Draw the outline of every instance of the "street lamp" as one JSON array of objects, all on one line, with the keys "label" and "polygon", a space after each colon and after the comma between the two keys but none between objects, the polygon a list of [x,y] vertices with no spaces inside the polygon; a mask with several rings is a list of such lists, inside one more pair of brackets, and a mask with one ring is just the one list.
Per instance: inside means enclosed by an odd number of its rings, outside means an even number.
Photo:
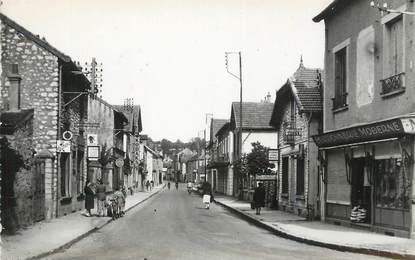
[{"label": "street lamp", "polygon": [[[242,156],[242,131],[243,127],[242,114],[242,107],[243,109],[242,102],[243,87],[242,82],[242,56],[240,51],[238,52],[225,52],[225,62],[226,68],[228,73],[234,77],[239,80],[240,86],[240,113],[239,117],[240,117],[239,137],[239,143],[238,147],[239,151],[239,158],[237,159],[241,160]],[[228,56],[232,54],[238,54],[239,56],[239,76],[238,76],[234,74],[229,70],[228,61]]]}]

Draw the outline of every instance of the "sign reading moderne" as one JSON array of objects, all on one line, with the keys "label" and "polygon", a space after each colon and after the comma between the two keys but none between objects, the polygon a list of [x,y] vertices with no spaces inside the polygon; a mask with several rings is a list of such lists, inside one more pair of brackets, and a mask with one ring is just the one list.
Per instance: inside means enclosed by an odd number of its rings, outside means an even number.
[{"label": "sign reading moderne", "polygon": [[404,118],[402,119],[394,119],[361,126],[354,127],[327,133],[321,135],[313,136],[315,143],[320,147],[326,147],[368,141],[397,137],[401,136],[405,134],[415,134],[415,118]]}]

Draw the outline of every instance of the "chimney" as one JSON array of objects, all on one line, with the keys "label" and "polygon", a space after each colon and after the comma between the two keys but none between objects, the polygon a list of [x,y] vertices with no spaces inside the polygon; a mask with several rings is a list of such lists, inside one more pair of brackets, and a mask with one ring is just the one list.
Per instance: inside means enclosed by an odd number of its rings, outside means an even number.
[{"label": "chimney", "polygon": [[266,96],[266,103],[270,103],[271,101],[271,95],[269,91]]}]

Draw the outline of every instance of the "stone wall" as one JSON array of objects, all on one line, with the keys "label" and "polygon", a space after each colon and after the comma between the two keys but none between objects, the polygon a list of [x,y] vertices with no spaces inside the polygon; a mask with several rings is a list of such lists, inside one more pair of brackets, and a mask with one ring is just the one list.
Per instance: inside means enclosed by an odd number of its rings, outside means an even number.
[{"label": "stone wall", "polygon": [[[34,109],[33,128],[33,148],[38,154],[41,150],[45,149],[51,152],[53,156],[56,156],[58,92],[59,73],[58,70],[58,58],[46,50],[40,47],[34,42],[7,24],[3,24],[0,31],[1,45],[1,71],[0,94],[0,111],[4,111],[7,107],[9,100],[8,92],[11,83],[8,77],[11,71],[11,64],[17,64],[21,79],[20,83],[21,89],[21,109]],[[56,194],[57,189],[56,184],[56,175],[46,177],[52,180],[49,189],[49,193]],[[56,172],[56,166],[54,163],[52,172]],[[57,200],[55,195],[52,200]]]},{"label": "stone wall", "polygon": [[17,217],[16,221],[17,227],[24,227],[33,224],[33,204],[32,199],[34,191],[32,188],[32,183],[36,181],[29,166],[33,163],[34,155],[32,149],[32,140],[33,128],[32,121],[28,120],[22,127],[15,131],[13,135],[7,137],[10,143],[10,147],[18,152],[22,157],[27,167],[21,167],[16,173],[14,183],[14,194],[16,201],[15,213]]}]

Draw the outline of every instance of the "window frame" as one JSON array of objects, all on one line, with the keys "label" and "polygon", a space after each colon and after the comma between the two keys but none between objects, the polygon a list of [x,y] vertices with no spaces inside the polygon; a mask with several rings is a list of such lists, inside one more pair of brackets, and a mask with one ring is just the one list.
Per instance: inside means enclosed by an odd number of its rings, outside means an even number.
[{"label": "window frame", "polygon": [[[333,73],[334,79],[333,86],[333,92],[332,102],[333,100],[332,108],[333,112],[337,112],[342,111],[348,108],[348,98],[347,98],[349,90],[350,74],[349,64],[350,64],[349,56],[350,50],[349,51],[350,41],[350,37],[339,44],[335,46],[332,50],[333,56]],[[344,77],[343,77],[345,82],[342,88],[342,94],[340,98],[344,98],[344,102],[339,106],[335,106],[335,104],[339,98],[338,94],[336,79],[337,73],[336,61],[339,53],[344,51]]]}]

